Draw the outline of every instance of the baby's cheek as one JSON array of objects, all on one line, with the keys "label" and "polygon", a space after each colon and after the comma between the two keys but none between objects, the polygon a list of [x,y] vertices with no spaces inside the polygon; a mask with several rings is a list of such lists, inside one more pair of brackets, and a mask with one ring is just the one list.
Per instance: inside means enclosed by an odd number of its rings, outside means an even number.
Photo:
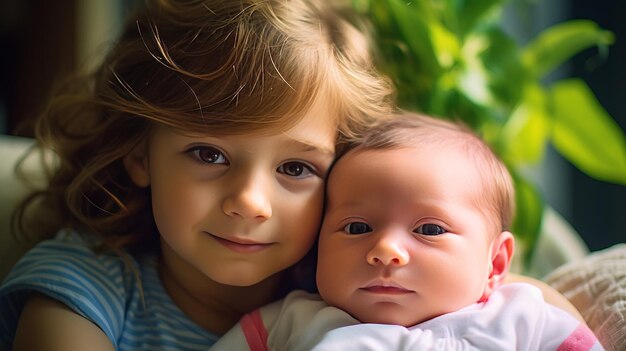
[{"label": "baby's cheek", "polygon": [[[324,233],[319,242],[318,252],[317,279],[318,288],[322,297],[328,302],[335,304],[341,304],[340,297],[342,294],[341,288],[347,286],[347,278],[344,273],[347,268],[340,256],[339,251],[329,241]],[[344,284],[340,284],[343,280]]]}]

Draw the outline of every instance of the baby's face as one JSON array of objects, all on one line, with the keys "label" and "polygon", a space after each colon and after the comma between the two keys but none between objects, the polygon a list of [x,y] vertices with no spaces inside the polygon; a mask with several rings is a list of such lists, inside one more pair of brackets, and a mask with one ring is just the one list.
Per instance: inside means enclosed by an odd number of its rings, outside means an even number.
[{"label": "baby's face", "polygon": [[483,294],[490,270],[491,240],[495,235],[493,226],[478,208],[477,194],[480,176],[473,165],[457,152],[429,146],[414,148],[352,152],[341,159],[331,173],[328,186],[328,205],[320,236],[317,281],[320,293],[327,302],[346,311],[362,322],[392,324],[410,326],[445,313],[457,310],[478,301]]}]

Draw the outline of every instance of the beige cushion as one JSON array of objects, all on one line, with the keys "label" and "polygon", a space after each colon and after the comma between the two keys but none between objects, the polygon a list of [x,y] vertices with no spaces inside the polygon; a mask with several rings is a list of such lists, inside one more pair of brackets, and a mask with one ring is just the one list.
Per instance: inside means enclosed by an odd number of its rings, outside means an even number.
[{"label": "beige cushion", "polygon": [[[10,230],[10,220],[12,212],[19,201],[26,195],[27,191],[25,185],[19,180],[14,171],[17,162],[24,154],[33,143],[33,139],[4,135],[0,136],[0,282],[13,265],[25,251],[28,248],[17,243]],[[26,169],[31,170],[35,169],[38,174],[42,173],[34,158],[29,158]]]},{"label": "beige cushion", "polygon": [[558,268],[543,279],[568,298],[580,312],[587,323],[607,350],[626,350],[626,244],[618,244],[603,250],[594,252],[582,259],[570,262]]}]

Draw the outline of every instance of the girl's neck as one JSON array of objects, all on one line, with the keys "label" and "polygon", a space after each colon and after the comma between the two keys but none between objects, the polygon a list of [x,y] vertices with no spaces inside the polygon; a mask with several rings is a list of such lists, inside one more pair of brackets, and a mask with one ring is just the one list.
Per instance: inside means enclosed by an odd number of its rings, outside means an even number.
[{"label": "girl's neck", "polygon": [[178,277],[161,262],[159,266],[160,278],[165,289],[174,303],[193,321],[206,330],[221,336],[238,322],[243,315],[271,302],[279,297],[282,274],[276,274],[252,286],[237,286],[225,285],[211,280],[203,276],[201,280],[203,284],[189,284],[184,283],[185,278]]}]

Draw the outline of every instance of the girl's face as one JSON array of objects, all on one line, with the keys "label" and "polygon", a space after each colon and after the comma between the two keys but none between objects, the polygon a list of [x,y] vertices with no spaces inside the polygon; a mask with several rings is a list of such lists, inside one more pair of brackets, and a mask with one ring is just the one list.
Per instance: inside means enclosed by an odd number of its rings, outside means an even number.
[{"label": "girl's face", "polygon": [[151,187],[154,218],[161,236],[164,263],[169,272],[180,277],[208,278],[217,283],[238,286],[251,286],[293,265],[306,254],[316,239],[321,219],[324,177],[334,157],[335,127],[325,108],[313,108],[294,128],[282,134],[263,136],[254,134],[218,137],[180,135],[164,127],[157,128],[150,137],[145,153],[137,151],[131,160],[125,160],[126,167],[136,184]]}]

